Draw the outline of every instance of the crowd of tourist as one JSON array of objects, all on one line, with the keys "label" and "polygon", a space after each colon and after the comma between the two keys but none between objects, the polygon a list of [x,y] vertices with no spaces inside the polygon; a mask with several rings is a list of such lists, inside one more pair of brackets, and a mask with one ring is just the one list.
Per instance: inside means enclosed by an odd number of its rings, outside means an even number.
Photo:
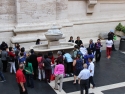
[{"label": "crowd of tourist", "polygon": [[[3,66],[1,71],[0,69],[0,72],[1,82],[5,82],[6,80],[3,74],[3,73],[7,72],[7,68],[8,62],[10,65],[10,73],[13,74],[13,73],[16,74],[16,77],[18,85],[20,90],[20,94],[28,94],[26,87],[34,88],[34,80],[39,79],[37,80],[44,81],[47,83],[50,83],[52,79],[51,80],[52,76],[55,76],[55,85],[54,89],[56,90],[60,89],[59,90],[61,93],[63,82],[63,78],[66,77],[73,76],[74,74],[74,80],[73,84],[77,84],[77,77],[78,79],[78,83],[80,84],[81,88],[81,94],[83,94],[83,89],[85,89],[86,93],[87,94],[88,94],[88,90],[90,87],[90,82],[93,86],[94,89],[95,85],[95,84],[93,80],[94,72],[94,62],[98,62],[100,61],[101,55],[101,47],[103,46],[100,39],[99,38],[95,44],[92,39],[90,39],[89,46],[86,48],[83,44],[82,39],[81,41],[79,36],[78,36],[76,41],[74,41],[72,36],[71,35],[69,42],[77,43],[76,44],[73,50],[73,54],[63,51],[58,51],[57,53],[57,57],[54,56],[52,51],[45,54],[39,53],[36,54],[32,48],[30,51],[31,52],[26,52],[24,47],[20,47],[19,43],[16,43],[14,48],[12,47],[8,47],[7,43],[3,42],[2,43],[0,46],[1,52],[1,59]],[[112,47],[114,51],[115,50],[113,40],[113,32],[110,32],[108,35],[108,39],[106,42],[107,48],[106,48],[107,56],[108,60],[111,56],[111,53]],[[40,44],[40,40],[39,38],[36,42],[36,46]],[[58,89],[58,80],[60,80],[60,86]],[[95,57],[95,61],[94,60]]]}]

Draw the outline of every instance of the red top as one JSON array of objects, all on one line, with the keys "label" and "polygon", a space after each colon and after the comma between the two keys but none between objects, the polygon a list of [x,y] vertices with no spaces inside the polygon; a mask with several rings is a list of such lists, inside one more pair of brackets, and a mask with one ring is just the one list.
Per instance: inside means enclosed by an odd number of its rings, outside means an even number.
[{"label": "red top", "polygon": [[54,61],[55,59],[53,55],[52,58],[50,58],[52,62],[52,64],[56,63]]},{"label": "red top", "polygon": [[17,70],[16,75],[16,77],[17,83],[23,82],[24,84],[26,81],[25,77],[22,71],[23,70],[18,69],[20,70]]},{"label": "red top", "polygon": [[14,55],[13,52],[9,51],[8,54],[10,57],[15,57],[15,53]]},{"label": "red top", "polygon": [[41,57],[37,57],[38,67],[40,69],[44,68],[43,67],[43,58]]}]

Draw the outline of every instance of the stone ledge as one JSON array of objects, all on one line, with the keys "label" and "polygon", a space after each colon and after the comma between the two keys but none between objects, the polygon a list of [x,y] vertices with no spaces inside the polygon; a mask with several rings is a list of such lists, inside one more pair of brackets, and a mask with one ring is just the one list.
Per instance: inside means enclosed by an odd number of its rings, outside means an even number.
[{"label": "stone ledge", "polygon": [[[42,41],[46,41],[48,40],[44,37],[46,36],[14,36],[16,37],[12,37],[11,40],[12,44],[17,43],[25,43],[32,42],[36,42],[37,39],[40,39]],[[65,37],[64,36],[60,39],[64,39]]]}]

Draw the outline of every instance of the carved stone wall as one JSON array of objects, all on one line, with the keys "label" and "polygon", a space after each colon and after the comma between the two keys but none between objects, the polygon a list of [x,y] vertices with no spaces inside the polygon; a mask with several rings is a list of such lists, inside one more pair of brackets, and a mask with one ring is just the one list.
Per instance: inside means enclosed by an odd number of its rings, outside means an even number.
[{"label": "carved stone wall", "polygon": [[16,22],[15,17],[16,12],[15,7],[15,0],[0,0],[0,25],[11,24],[15,23]]},{"label": "carved stone wall", "polygon": [[29,24],[36,23],[41,23],[47,21],[52,21],[56,20],[56,4],[55,0],[17,0],[17,18],[18,24],[29,23]]},{"label": "carved stone wall", "polygon": [[[125,23],[125,11],[124,13],[125,7],[125,0],[0,0],[0,39],[0,43],[3,39],[9,43],[12,36],[11,43],[20,42],[21,44],[34,42],[37,38],[39,38],[45,41],[45,38],[44,33],[49,29],[50,29],[53,23],[56,23],[65,35],[66,36],[66,40],[68,40],[70,35],[71,35],[75,37],[80,36],[82,39],[92,37],[97,37],[100,32],[107,32],[111,29],[114,29],[116,25],[121,21],[124,25]],[[5,39],[4,34],[6,34],[6,38]],[[92,10],[91,8],[92,5]]]}]

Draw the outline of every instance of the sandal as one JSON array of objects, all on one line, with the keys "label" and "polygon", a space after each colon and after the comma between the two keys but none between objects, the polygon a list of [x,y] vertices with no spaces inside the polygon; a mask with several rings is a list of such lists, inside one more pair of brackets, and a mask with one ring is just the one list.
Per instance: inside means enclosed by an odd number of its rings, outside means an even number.
[{"label": "sandal", "polygon": [[53,88],[56,90],[59,90],[55,88]]}]

